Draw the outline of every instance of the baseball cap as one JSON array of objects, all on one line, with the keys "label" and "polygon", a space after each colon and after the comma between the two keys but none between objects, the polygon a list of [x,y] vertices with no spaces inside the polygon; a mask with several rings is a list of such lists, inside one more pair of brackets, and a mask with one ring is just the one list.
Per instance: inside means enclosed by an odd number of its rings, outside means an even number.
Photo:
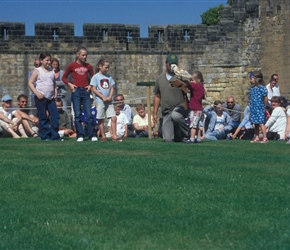
[{"label": "baseball cap", "polygon": [[7,94],[2,97],[2,102],[12,101],[12,99],[10,95]]},{"label": "baseball cap", "polygon": [[178,57],[176,55],[170,54],[166,57],[166,62],[169,64],[174,64],[172,63],[178,64]]}]

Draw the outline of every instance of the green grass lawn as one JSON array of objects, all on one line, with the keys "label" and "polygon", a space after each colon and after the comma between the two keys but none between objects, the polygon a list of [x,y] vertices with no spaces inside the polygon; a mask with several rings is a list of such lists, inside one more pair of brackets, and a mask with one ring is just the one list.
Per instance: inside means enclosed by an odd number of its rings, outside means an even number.
[{"label": "green grass lawn", "polygon": [[271,142],[267,144],[252,144],[247,141],[206,141],[200,144],[165,143],[160,139],[128,139],[123,142],[89,142],[77,143],[75,139],[68,139],[63,142],[43,142],[38,139],[0,139],[0,249],[275,249],[290,249],[290,146],[280,141]]}]

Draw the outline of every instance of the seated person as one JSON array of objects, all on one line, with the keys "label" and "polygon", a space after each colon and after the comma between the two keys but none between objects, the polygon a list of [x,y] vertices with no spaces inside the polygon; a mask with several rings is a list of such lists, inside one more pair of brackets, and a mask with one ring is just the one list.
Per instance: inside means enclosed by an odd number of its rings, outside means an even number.
[{"label": "seated person", "polygon": [[38,137],[38,118],[32,114],[30,109],[29,109],[27,105],[28,103],[28,96],[27,96],[24,94],[20,94],[17,98],[18,103],[17,104],[18,108],[17,110],[20,115],[22,119],[22,123],[27,134],[33,137]]},{"label": "seated person", "polygon": [[269,83],[266,87],[268,92],[267,96],[268,98],[268,106],[271,107],[271,100],[273,96],[278,96],[274,94],[274,90],[277,83],[276,79],[275,78],[271,78]]},{"label": "seated person", "polygon": [[[95,99],[92,94],[91,96],[90,94],[91,109],[91,113],[93,117],[95,129],[97,136],[98,138],[99,134],[98,125],[97,113],[97,109],[95,105]],[[88,136],[87,123],[85,114],[83,110],[82,111],[82,120],[84,128],[85,136]]]},{"label": "seated person", "polygon": [[[142,104],[138,104],[136,109],[138,113],[138,114],[134,116],[133,121],[133,125],[136,133],[136,137],[148,137],[148,115],[145,110],[145,106]],[[154,128],[154,125],[153,118],[151,115],[151,128]]]},{"label": "seated person", "polygon": [[126,115],[129,122],[128,125],[128,137],[135,137],[136,135],[134,129],[134,127],[132,121],[133,121],[134,113],[129,105],[124,103],[124,96],[121,94],[119,94],[115,96],[114,99],[115,104],[119,105],[121,109],[121,113],[124,113]]},{"label": "seated person", "polygon": [[[0,107],[0,111],[2,114],[1,118],[2,117],[3,119],[3,115],[7,118],[5,119],[0,120],[0,124],[2,132],[3,132],[3,136],[11,136],[14,138],[20,138],[19,134],[23,138],[28,138],[27,134],[26,134],[22,124],[22,119],[20,115],[17,111],[16,109],[12,108],[12,99],[9,94],[2,96],[2,107]],[[11,128],[10,124],[11,125],[13,126]]]},{"label": "seated person", "polygon": [[267,121],[265,125],[265,126],[267,130],[267,137],[269,140],[273,140],[277,139],[284,140],[285,138],[285,133],[287,120],[286,115],[284,109],[280,106],[281,104],[281,98],[278,96],[273,96],[271,100],[271,105],[273,109],[273,110],[270,117]]},{"label": "seated person", "polygon": [[205,135],[205,139],[208,140],[221,140],[226,139],[229,133],[232,129],[232,120],[230,116],[225,112],[223,111],[222,104],[220,101],[215,101],[213,105],[206,107],[203,111],[207,117],[208,121],[209,121]]},{"label": "seated person", "polygon": [[205,130],[204,125],[206,117],[204,113],[203,113],[200,121],[199,122],[199,128],[197,136],[197,138],[201,138],[199,139],[203,140],[205,139]]},{"label": "seated person", "polygon": [[237,128],[236,127],[235,133],[230,133],[231,138],[233,139],[240,138],[238,139],[250,140],[252,139],[255,133],[253,124],[250,121],[250,113],[249,106],[247,106],[244,111],[244,117],[242,121]]},{"label": "seated person", "polygon": [[[128,124],[129,122],[126,115],[123,113],[121,113],[121,107],[115,103],[114,108],[117,120],[116,123],[117,123],[116,132],[117,137],[121,139],[115,140],[113,138],[113,141],[122,141],[121,137],[122,138],[126,138],[128,135]],[[111,136],[112,138],[113,133],[111,125],[111,118],[108,123],[108,125]]]},{"label": "seated person", "polygon": [[56,101],[56,105],[60,116],[59,123],[59,129],[58,134],[59,132],[60,137],[68,136],[72,137],[76,137],[76,133],[71,129],[71,121],[66,111],[64,111],[63,106],[63,102],[61,98],[57,98]]},{"label": "seated person", "polygon": [[234,133],[236,128],[237,128],[240,122],[241,116],[241,109],[240,105],[235,103],[234,97],[230,96],[227,98],[227,102],[222,105],[224,112],[226,112],[232,119],[232,132]]},{"label": "seated person", "polygon": [[285,132],[285,139],[289,139],[288,140],[286,144],[290,144],[290,102],[288,106],[287,104],[286,108],[285,106],[286,110],[287,120]]}]

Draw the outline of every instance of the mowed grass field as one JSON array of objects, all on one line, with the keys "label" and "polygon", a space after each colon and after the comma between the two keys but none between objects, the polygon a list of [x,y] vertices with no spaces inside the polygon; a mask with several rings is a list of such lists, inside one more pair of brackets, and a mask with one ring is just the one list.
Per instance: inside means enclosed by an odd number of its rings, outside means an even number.
[{"label": "mowed grass field", "polygon": [[77,143],[75,139],[68,139],[63,142],[43,142],[38,139],[0,139],[0,249],[276,249],[290,249],[290,146],[280,141],[271,142],[267,144],[252,144],[247,141],[236,140],[228,141],[206,141],[200,144],[165,143],[160,139],[128,139],[123,142],[89,142]]}]

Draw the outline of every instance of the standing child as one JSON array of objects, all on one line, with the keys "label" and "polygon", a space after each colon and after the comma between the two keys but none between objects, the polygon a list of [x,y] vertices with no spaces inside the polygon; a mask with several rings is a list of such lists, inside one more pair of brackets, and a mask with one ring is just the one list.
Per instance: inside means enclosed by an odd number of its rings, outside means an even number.
[{"label": "standing child", "polygon": [[112,77],[108,74],[110,63],[107,59],[101,58],[98,62],[96,68],[96,74],[92,78],[91,83],[93,92],[96,96],[97,110],[97,116],[99,127],[100,134],[104,143],[107,140],[105,135],[104,122],[104,118],[111,118],[111,125],[112,139],[117,140],[119,139],[116,134],[116,120],[117,120],[116,116],[112,102],[112,98],[114,93],[114,87],[115,83]]},{"label": "standing child", "polygon": [[258,71],[254,71],[249,74],[251,86],[250,93],[250,119],[253,124],[254,124],[255,130],[255,138],[250,142],[255,143],[260,142],[259,137],[259,128],[260,126],[262,131],[263,137],[263,141],[262,139],[261,143],[267,143],[268,141],[266,134],[266,128],[264,124],[266,120],[266,119],[265,115],[267,102],[268,102],[267,97],[268,92],[266,87],[264,85],[263,77],[262,73]]},{"label": "standing child", "polygon": [[[77,50],[76,55],[76,61],[68,65],[64,74],[62,78],[62,81],[69,86],[72,92],[71,97],[71,101],[73,105],[74,117],[75,126],[77,134],[77,142],[83,142],[85,137],[84,130],[82,124],[82,114],[81,105],[83,105],[84,112],[87,119],[88,138],[92,141],[98,141],[97,137],[95,136],[94,125],[94,121],[91,112],[90,93],[91,87],[89,84],[89,76],[93,76],[93,69],[90,64],[86,63],[87,55],[87,49],[81,45]],[[69,81],[68,76],[71,73],[73,81],[71,82]]]},{"label": "standing child", "polygon": [[[40,66],[34,70],[29,80],[28,85],[31,90],[34,94],[34,98],[35,104],[37,108],[39,123],[39,130],[38,132],[42,140],[62,140],[59,136],[58,132],[59,124],[59,114],[56,106],[55,99],[57,95],[57,89],[54,77],[54,73],[52,68],[50,67],[51,61],[51,55],[48,53],[41,53],[39,57]],[[47,112],[50,114],[48,118]],[[34,87],[34,83],[36,84]]]},{"label": "standing child", "polygon": [[[189,128],[190,126],[190,139],[184,140],[185,143],[190,143],[201,142],[201,136],[199,132],[198,134],[199,128],[199,124],[200,120],[201,120],[203,107],[202,106],[202,101],[205,97],[205,89],[203,85],[203,81],[204,82],[202,73],[199,71],[194,71],[192,75],[192,77],[190,85],[188,86],[190,91],[190,98],[189,105],[190,111],[189,115],[190,123]],[[197,139],[195,139],[195,136],[197,136]]]}]

